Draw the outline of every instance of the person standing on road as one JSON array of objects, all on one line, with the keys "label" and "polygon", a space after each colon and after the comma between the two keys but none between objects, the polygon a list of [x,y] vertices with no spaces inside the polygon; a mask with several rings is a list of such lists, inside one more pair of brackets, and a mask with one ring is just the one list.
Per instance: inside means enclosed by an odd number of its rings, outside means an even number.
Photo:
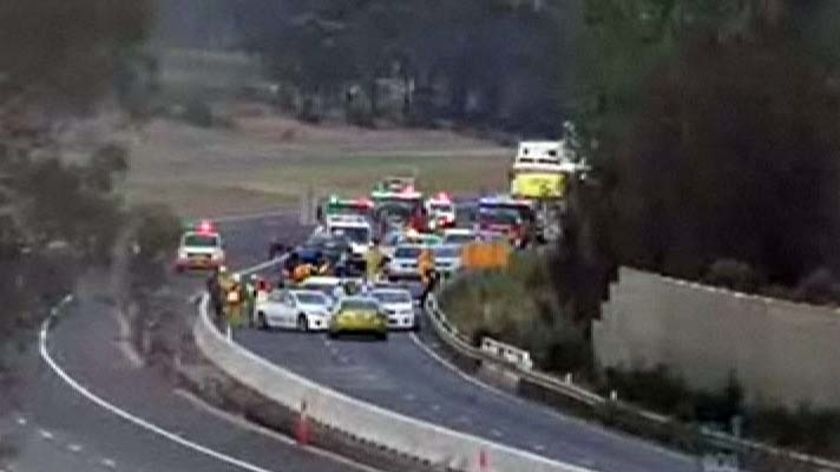
[{"label": "person standing on road", "polygon": [[224,267],[218,267],[211,273],[206,282],[206,288],[211,306],[217,319],[221,316],[223,306],[220,282],[221,271],[224,270]]},{"label": "person standing on road", "polygon": [[367,281],[373,282],[379,280],[379,279],[383,266],[384,255],[380,248],[378,239],[374,239],[372,245],[365,254],[365,277]]},{"label": "person standing on road", "polygon": [[418,270],[423,287],[423,291],[420,299],[421,307],[425,309],[427,299],[429,294],[434,288],[435,281],[436,279],[434,255],[430,249],[427,248],[422,250],[418,258]]}]

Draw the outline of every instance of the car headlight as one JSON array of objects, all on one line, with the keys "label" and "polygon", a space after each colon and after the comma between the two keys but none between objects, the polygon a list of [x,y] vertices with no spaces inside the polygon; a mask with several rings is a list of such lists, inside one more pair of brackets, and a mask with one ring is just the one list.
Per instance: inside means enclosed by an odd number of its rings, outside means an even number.
[{"label": "car headlight", "polygon": [[180,259],[187,259],[188,257],[187,251],[183,249],[179,249],[177,253],[177,257]]},{"label": "car headlight", "polygon": [[224,253],[221,251],[216,251],[218,252],[214,252],[211,256],[211,259],[218,261],[218,260],[222,260],[224,257]]}]

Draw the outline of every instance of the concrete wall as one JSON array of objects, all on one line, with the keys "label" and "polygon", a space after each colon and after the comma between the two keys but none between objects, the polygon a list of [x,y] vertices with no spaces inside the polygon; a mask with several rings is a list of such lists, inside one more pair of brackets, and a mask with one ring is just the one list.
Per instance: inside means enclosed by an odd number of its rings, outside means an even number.
[{"label": "concrete wall", "polygon": [[727,383],[730,372],[734,372],[745,391],[747,402],[751,404],[782,405],[794,408],[804,403],[816,408],[840,408],[840,311],[747,295],[667,278],[627,268],[621,268],[618,282],[610,288],[610,300],[604,306],[602,320],[594,322],[593,333],[596,359],[604,367],[651,367],[661,364],[680,375],[693,387],[701,389],[720,389]]}]

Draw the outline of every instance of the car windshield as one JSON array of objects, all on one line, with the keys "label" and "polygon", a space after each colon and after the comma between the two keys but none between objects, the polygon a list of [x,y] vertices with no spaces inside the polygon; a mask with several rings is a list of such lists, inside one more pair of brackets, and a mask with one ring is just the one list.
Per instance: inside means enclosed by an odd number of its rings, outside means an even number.
[{"label": "car windshield", "polygon": [[370,300],[353,299],[342,301],[341,305],[340,310],[357,311],[378,311],[379,307],[376,300]]},{"label": "car windshield", "polygon": [[194,234],[190,234],[183,237],[183,245],[189,247],[214,248],[219,246],[219,237],[215,235]]},{"label": "car windshield", "polygon": [[479,222],[482,224],[498,225],[513,226],[519,224],[521,220],[519,214],[516,210],[499,208],[482,210],[479,216]]},{"label": "car windshield", "polygon": [[403,259],[410,258],[417,258],[421,252],[421,248],[417,247],[400,247],[395,250],[394,257]]},{"label": "car windshield", "polygon": [[460,249],[456,247],[438,247],[433,249],[436,257],[443,258],[455,258],[460,256]]},{"label": "car windshield", "polygon": [[474,241],[475,239],[474,235],[470,234],[447,234],[444,238],[444,243],[450,243],[459,244],[468,243]]},{"label": "car windshield", "polygon": [[321,293],[309,293],[301,292],[296,294],[297,299],[299,303],[309,305],[328,305],[328,299]]},{"label": "car windshield", "polygon": [[446,213],[450,213],[454,211],[453,205],[449,204],[431,204],[431,209],[437,212]]},{"label": "car windshield", "polygon": [[382,303],[412,303],[412,299],[410,293],[406,291],[388,290],[381,291],[376,291],[372,292],[372,296]]},{"label": "car windshield", "polygon": [[407,219],[412,215],[416,207],[416,202],[401,200],[390,200],[388,201],[380,202],[376,211],[377,218],[392,217]]},{"label": "car windshield", "polygon": [[365,244],[371,241],[371,232],[369,228],[363,227],[334,227],[332,230],[332,234],[336,236],[344,236],[355,243]]}]

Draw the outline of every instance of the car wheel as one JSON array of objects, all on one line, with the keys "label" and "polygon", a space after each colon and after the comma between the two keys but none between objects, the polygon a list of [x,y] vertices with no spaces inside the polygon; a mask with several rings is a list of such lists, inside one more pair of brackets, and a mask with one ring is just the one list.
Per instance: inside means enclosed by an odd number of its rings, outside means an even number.
[{"label": "car wheel", "polygon": [[264,330],[268,330],[269,328],[265,314],[262,312],[258,312],[257,317],[257,325],[258,329]]},{"label": "car wheel", "polygon": [[388,339],[388,333],[387,331],[385,332],[377,333],[376,338],[381,341],[387,341]]},{"label": "car wheel", "polygon": [[337,339],[338,337],[338,332],[330,331],[328,331],[327,335],[329,339]]},{"label": "car wheel", "polygon": [[308,332],[309,330],[308,320],[306,316],[304,314],[300,314],[297,320],[297,327],[298,331],[304,332]]}]

